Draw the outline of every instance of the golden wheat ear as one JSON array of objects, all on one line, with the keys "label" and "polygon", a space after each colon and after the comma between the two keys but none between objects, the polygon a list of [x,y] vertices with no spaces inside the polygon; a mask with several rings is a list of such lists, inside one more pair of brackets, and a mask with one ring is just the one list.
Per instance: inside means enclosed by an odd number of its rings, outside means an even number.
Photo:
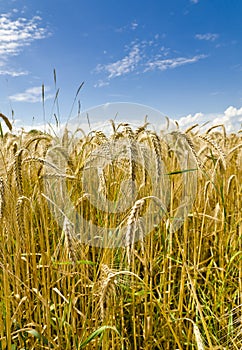
[{"label": "golden wheat ear", "polygon": [[20,149],[20,150],[16,152],[14,162],[14,171],[16,184],[19,195],[20,197],[23,193],[23,184],[22,167],[22,157],[23,149]]},{"label": "golden wheat ear", "polygon": [[76,263],[78,259],[77,258],[74,245],[73,242],[73,235],[74,225],[65,217],[63,225],[63,231],[65,239],[65,243],[68,251],[70,260],[75,263]]},{"label": "golden wheat ear", "polygon": [[25,202],[29,202],[29,198],[28,198],[24,196],[20,196],[17,201],[16,206],[16,211],[17,225],[18,229],[21,239],[22,239],[26,236],[25,233]]},{"label": "golden wheat ear", "polygon": [[215,150],[222,162],[224,169],[226,169],[226,159],[225,161],[226,156],[224,152],[218,143],[215,142],[210,136],[206,134],[207,135],[199,135],[200,140],[201,139],[211,146],[211,148]]},{"label": "golden wheat ear", "polygon": [[1,117],[4,121],[9,130],[12,131],[12,125],[8,118],[4,115],[5,114],[0,113],[0,119]]},{"label": "golden wheat ear", "polygon": [[199,158],[197,153],[193,142],[189,135],[178,130],[171,132],[171,135],[175,137],[175,138],[179,138],[179,137],[184,140],[187,144],[190,151],[193,156],[196,163],[199,169],[203,169],[203,166],[200,159]]},{"label": "golden wheat ear", "polygon": [[98,285],[99,304],[101,316],[101,321],[103,322],[105,318],[107,310],[112,306],[113,306],[118,293],[118,288],[122,285],[127,285],[122,279],[125,275],[127,277],[133,276],[139,281],[143,283],[143,280],[136,274],[130,271],[126,270],[115,270],[111,268],[106,264],[101,264],[100,271],[100,279]]}]

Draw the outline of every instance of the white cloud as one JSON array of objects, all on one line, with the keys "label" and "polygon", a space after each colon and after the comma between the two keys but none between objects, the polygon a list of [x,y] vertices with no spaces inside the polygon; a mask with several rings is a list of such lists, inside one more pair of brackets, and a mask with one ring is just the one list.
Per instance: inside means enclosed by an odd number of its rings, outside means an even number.
[{"label": "white cloud", "polygon": [[178,119],[179,126],[183,129],[185,129],[197,123],[201,126],[203,124],[209,122],[208,126],[218,125],[223,124],[228,132],[236,132],[240,129],[242,128],[242,107],[237,109],[236,107],[230,106],[222,113],[212,114],[195,113],[194,115],[190,114],[186,116],[182,117]]},{"label": "white cloud", "polygon": [[204,34],[197,34],[196,33],[195,38],[199,40],[214,41],[219,37],[219,35],[215,33],[206,33]]},{"label": "white cloud", "polygon": [[[241,129],[242,125],[242,107],[238,108],[230,106],[222,113],[206,114],[200,112],[198,113],[188,115],[177,119],[179,126],[181,130],[185,130],[190,127],[196,124],[200,125],[194,131],[200,130],[201,133],[205,131],[211,126],[224,124],[225,128],[228,133],[237,132]],[[92,116],[94,119],[94,121],[91,120],[91,130],[102,130],[105,132],[111,129],[109,119],[111,118],[104,119],[97,121],[98,117],[100,120],[100,110],[98,107],[96,110],[92,110]],[[70,124],[67,126],[74,132],[78,126],[86,132],[90,132],[89,124],[85,122],[85,118],[76,119],[72,119]],[[20,130],[23,126],[25,131],[28,131],[34,128],[40,130],[44,130],[49,126],[39,124],[35,125],[25,125],[23,120],[15,120],[15,127]],[[135,108],[134,113],[128,113],[134,116],[134,119],[129,120],[129,123],[137,128],[140,124],[140,112],[138,118],[135,112],[136,110]],[[152,128],[155,127],[155,129],[160,130],[161,127],[159,123],[155,124],[154,120],[158,121],[156,113],[151,120],[152,120]],[[49,128],[51,133],[54,129],[57,133],[58,131],[55,124],[49,124],[47,125],[53,125]],[[110,113],[115,115],[116,111],[114,108],[114,113]],[[106,107],[110,106],[107,102]],[[82,116],[86,115],[84,111]],[[80,120],[84,121],[79,124],[79,123]],[[62,125],[63,129],[66,124],[65,124]],[[202,126],[203,124],[207,124],[203,127]],[[170,127],[172,128],[173,122]],[[98,116],[96,119],[96,113]],[[164,126],[162,124],[162,129]]]},{"label": "white cloud", "polygon": [[104,64],[98,64],[95,69],[95,72],[100,74],[104,73],[103,79],[96,83],[94,86],[99,87],[105,86],[112,79],[131,73],[139,74],[155,70],[159,70],[163,71],[169,69],[176,68],[183,65],[194,63],[208,56],[202,54],[191,57],[179,57],[169,58],[169,56],[174,55],[170,48],[166,48],[162,42],[163,38],[156,34],[151,40],[134,40],[129,46],[125,46],[126,55],[122,58],[110,63]]},{"label": "white cloud", "polygon": [[[22,17],[17,18],[13,18],[16,14],[16,10],[11,13],[0,14],[0,47],[1,65],[6,66],[9,59],[11,57],[19,55],[23,48],[30,45],[33,41],[45,38],[50,34],[47,29],[40,26],[41,17],[35,16],[29,19]],[[15,74],[8,69],[2,69],[0,75],[9,74],[13,76],[19,75],[19,73]]]},{"label": "white cloud", "polygon": [[173,58],[169,59],[156,59],[152,61],[147,62],[145,72],[150,71],[157,69],[163,71],[169,69],[173,69],[186,64],[194,63],[208,56],[204,55],[198,55],[190,58],[182,57]]},{"label": "white cloud", "polygon": [[0,14],[0,52],[1,56],[5,58],[11,55],[17,55],[23,48],[23,47],[28,45],[35,40],[41,39],[45,38],[48,34],[46,29],[39,26],[39,22],[41,21],[41,17],[35,16],[31,19],[22,18],[12,19],[10,14]]},{"label": "white cloud", "polygon": [[[33,87],[25,90],[24,92],[15,94],[10,96],[10,100],[17,102],[27,102],[32,103],[41,102],[42,100],[42,87],[40,86],[36,86],[38,87]],[[55,96],[51,94],[46,94],[50,89],[50,88],[45,86],[45,100],[46,100],[51,98]]]},{"label": "white cloud", "polygon": [[132,30],[136,30],[138,26],[138,24],[136,20],[133,21],[129,24],[123,26],[115,29],[116,32],[121,33]]},{"label": "white cloud", "polygon": [[4,70],[0,70],[0,75],[10,75],[8,76],[16,77],[26,75],[28,74],[28,71],[14,71],[16,70],[2,69]]},{"label": "white cloud", "polygon": [[190,0],[191,3],[196,4],[200,1],[198,0]]},{"label": "white cloud", "polygon": [[98,82],[94,84],[94,87],[102,87],[110,85],[109,84],[109,82],[107,81],[99,80]]},{"label": "white cloud", "polygon": [[138,26],[138,23],[135,21],[134,20],[131,24],[131,28],[132,30],[136,30]]},{"label": "white cloud", "polygon": [[99,64],[96,69],[97,73],[98,72],[104,71],[108,73],[108,79],[114,78],[131,72],[134,71],[141,59],[139,44],[134,44],[131,49],[129,53],[123,58],[112,63],[104,65]]}]

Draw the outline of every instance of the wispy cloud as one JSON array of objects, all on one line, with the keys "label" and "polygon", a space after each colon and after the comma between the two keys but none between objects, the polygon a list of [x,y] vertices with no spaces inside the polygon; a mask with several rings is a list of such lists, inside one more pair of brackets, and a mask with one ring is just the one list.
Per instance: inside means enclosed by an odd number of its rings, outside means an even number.
[{"label": "wispy cloud", "polygon": [[29,74],[28,73],[28,71],[15,70],[11,69],[0,69],[0,75],[8,75],[13,77],[17,77],[21,76]]},{"label": "wispy cloud", "polygon": [[218,125],[223,124],[228,132],[236,132],[242,128],[242,106],[241,108],[237,108],[232,106],[229,106],[223,113],[211,114],[195,113],[194,115],[190,114],[179,119],[178,120],[179,126],[183,129],[185,129],[197,123],[200,125],[205,124],[203,123],[209,122],[209,125],[213,126],[214,125]]},{"label": "wispy cloud", "polygon": [[132,22],[121,27],[115,29],[116,32],[121,33],[128,31],[133,30],[133,31],[137,29],[139,25],[135,19],[133,22],[132,20]]},{"label": "wispy cloud", "polygon": [[102,87],[110,85],[109,84],[109,82],[107,81],[102,80],[98,80],[98,82],[94,84],[94,87]]},{"label": "wispy cloud", "polygon": [[19,55],[25,47],[30,45],[33,41],[37,40],[42,39],[50,35],[50,34],[46,28],[39,26],[42,18],[38,16],[35,16],[29,19],[22,17],[16,18],[12,18],[17,15],[14,11],[11,13],[0,14],[0,48],[1,66],[7,69],[1,69],[0,75],[8,74],[9,75],[16,76],[26,74],[26,72],[15,72],[11,70],[6,67],[9,59],[11,57]]},{"label": "wispy cloud", "polygon": [[219,36],[218,34],[214,33],[207,33],[203,34],[197,34],[196,33],[195,38],[199,40],[211,41],[215,41]]},{"label": "wispy cloud", "polygon": [[196,4],[200,1],[198,0],[190,0],[191,3]]},{"label": "wispy cloud", "polygon": [[[23,92],[15,94],[10,96],[10,100],[17,102],[27,102],[32,103],[41,102],[42,98],[42,87],[40,86],[36,86],[38,87],[34,87],[27,89]],[[54,95],[52,94],[46,94],[50,89],[48,86],[45,86],[45,96],[45,100],[47,100],[54,97]]]},{"label": "wispy cloud", "polygon": [[138,23],[135,21],[134,20],[131,24],[131,28],[132,30],[136,30],[138,26]]},{"label": "wispy cloud", "polygon": [[151,40],[134,40],[130,45],[125,47],[126,54],[121,58],[113,62],[105,64],[98,64],[95,69],[95,73],[105,75],[93,86],[97,87],[102,87],[109,84],[112,79],[126,75],[130,73],[139,74],[157,70],[162,71],[169,69],[174,69],[181,66],[197,62],[202,59],[206,58],[207,56],[203,54],[189,57],[174,57],[176,53],[162,45],[161,38],[156,34]]},{"label": "wispy cloud", "polygon": [[145,72],[155,70],[157,69],[163,71],[169,69],[173,69],[178,67],[181,66],[189,64],[194,63],[208,56],[205,55],[197,55],[189,58],[183,57],[179,57],[167,59],[154,59],[153,61],[147,62]]},{"label": "wispy cloud", "polygon": [[135,70],[136,69],[138,64],[141,60],[140,48],[138,44],[134,44],[136,45],[133,45],[129,53],[123,58],[112,63],[111,63],[104,65],[99,64],[96,68],[96,72],[100,72],[104,71],[108,73],[108,79],[111,79],[131,72]]}]

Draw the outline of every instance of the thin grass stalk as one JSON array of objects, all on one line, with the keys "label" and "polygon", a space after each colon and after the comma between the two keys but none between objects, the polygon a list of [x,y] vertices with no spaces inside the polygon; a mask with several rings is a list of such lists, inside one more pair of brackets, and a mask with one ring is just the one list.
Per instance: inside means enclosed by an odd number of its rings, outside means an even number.
[{"label": "thin grass stalk", "polygon": [[[164,296],[165,305],[167,305],[168,309],[171,302],[171,293],[172,287],[171,283],[172,279],[172,267],[173,263],[172,259],[173,251],[173,234],[172,230],[168,229],[168,226],[170,226],[169,222],[169,218],[167,221],[166,234],[168,237],[167,258],[167,263],[166,267],[168,271],[166,271],[168,277],[167,278],[167,282],[165,286],[165,298]],[[170,184],[170,213],[173,213],[174,209],[173,207],[174,205],[174,187],[173,178]],[[172,168],[174,169],[175,162],[175,158],[173,158],[172,163]],[[169,214],[172,215],[174,214]]]},{"label": "thin grass stalk", "polygon": [[[132,323],[132,327],[133,345],[134,349],[136,350],[138,345],[137,344],[137,337],[139,333],[137,335],[137,326],[138,326],[136,322],[137,316],[136,316],[135,299],[135,291],[132,287],[131,301],[132,300],[131,312],[132,316],[131,317]],[[129,266],[131,263],[131,268],[133,272],[136,271],[135,264],[135,258],[133,253],[129,258]],[[132,258],[132,261],[130,261],[131,260]]]},{"label": "thin grass stalk", "polygon": [[183,304],[185,296],[185,290],[184,290],[187,279],[186,272],[186,270],[184,262],[186,263],[188,260],[188,248],[187,250],[188,244],[188,220],[187,217],[184,221],[182,229],[183,234],[182,241],[183,252],[182,253],[182,261],[181,274],[180,287],[178,305],[178,312],[179,318],[182,318],[183,316]]},{"label": "thin grass stalk", "polygon": [[[163,303],[161,298],[155,300],[160,310],[161,314],[165,321],[165,326],[168,326],[169,329],[174,338],[175,342],[175,345],[179,347],[177,348],[180,350],[184,350],[184,348],[182,346],[181,342],[177,333],[176,329],[174,329],[174,320],[171,320],[170,318],[170,314],[168,317],[167,312],[169,312],[169,308],[166,310]],[[167,345],[166,349],[171,350],[169,342],[165,344]]]},{"label": "thin grass stalk", "polygon": [[12,344],[11,339],[11,325],[12,327],[11,318],[11,310],[10,295],[11,295],[10,291],[9,280],[10,280],[7,268],[7,265],[6,268],[4,266],[3,271],[3,288],[4,296],[3,301],[4,299],[5,313],[5,324],[6,344],[6,349],[11,349]]},{"label": "thin grass stalk", "polygon": [[212,343],[211,339],[206,322],[204,317],[202,308],[197,295],[195,286],[194,285],[193,281],[189,272],[188,266],[187,266],[186,262],[183,262],[185,266],[187,273],[187,274],[193,297],[196,303],[196,305],[199,315],[200,316],[204,331],[205,332],[209,347],[211,350],[214,348]]},{"label": "thin grass stalk", "polygon": [[0,219],[2,219],[4,214],[5,202],[5,188],[4,181],[2,177],[0,177]]}]

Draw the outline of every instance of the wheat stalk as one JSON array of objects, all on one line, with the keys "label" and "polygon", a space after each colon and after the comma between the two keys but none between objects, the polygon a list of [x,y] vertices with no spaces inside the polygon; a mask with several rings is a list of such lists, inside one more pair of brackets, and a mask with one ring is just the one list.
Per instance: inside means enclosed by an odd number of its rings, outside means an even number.
[{"label": "wheat stalk", "polygon": [[0,220],[3,216],[5,204],[5,190],[4,181],[2,177],[0,177]]}]

